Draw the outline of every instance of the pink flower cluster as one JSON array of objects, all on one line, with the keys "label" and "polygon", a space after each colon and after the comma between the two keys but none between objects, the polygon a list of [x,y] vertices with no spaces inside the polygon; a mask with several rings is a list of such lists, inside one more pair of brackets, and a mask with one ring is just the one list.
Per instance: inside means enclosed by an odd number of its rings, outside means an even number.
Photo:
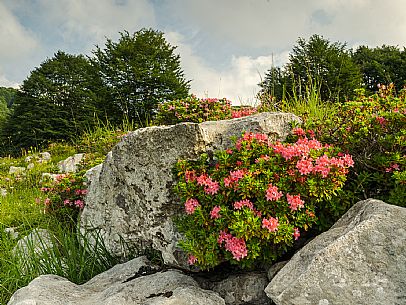
[{"label": "pink flower cluster", "polygon": [[224,246],[226,250],[232,253],[234,259],[238,261],[247,256],[248,252],[246,247],[245,240],[241,238],[237,238],[228,233],[224,231],[220,231],[219,237],[218,238],[218,242],[220,246],[222,246],[224,241],[225,242]]},{"label": "pink flower cluster", "polygon": [[278,218],[271,217],[267,219],[265,217],[262,221],[262,228],[266,228],[267,229],[271,232],[276,232],[278,229],[279,224],[278,219]]},{"label": "pink flower cluster", "polygon": [[323,148],[323,145],[318,141],[314,139],[309,140],[306,136],[297,140],[297,142],[293,144],[287,144],[285,145],[279,142],[277,142],[269,146],[273,148],[275,153],[281,155],[285,160],[289,160],[293,158],[293,157],[308,156],[310,149],[319,150]]},{"label": "pink flower cluster", "polygon": [[84,207],[84,201],[79,199],[72,201],[68,199],[65,199],[63,202],[65,206],[75,206],[80,209],[83,209]]},{"label": "pink flower cluster", "polygon": [[213,208],[210,213],[211,219],[217,219],[221,217],[220,213],[221,209],[221,207],[220,206],[217,206],[213,207]]},{"label": "pink flower cluster", "polygon": [[300,235],[300,232],[298,228],[294,228],[294,232],[293,235],[295,240],[299,239]]},{"label": "pink flower cluster", "polygon": [[268,188],[266,191],[266,199],[269,201],[276,201],[280,199],[283,195],[282,192],[278,191],[278,190],[277,186],[272,186],[274,185],[270,184],[269,183]]},{"label": "pink flower cluster", "polygon": [[395,163],[396,164],[393,164],[389,167],[388,167],[384,170],[389,173],[393,171],[398,171],[400,170],[400,166],[399,165]]},{"label": "pink flower cluster", "polygon": [[234,203],[234,208],[238,210],[239,210],[243,207],[245,206],[249,208],[250,210],[254,210],[254,207],[252,202],[248,199],[245,199],[238,201]]},{"label": "pink flower cluster", "polygon": [[298,195],[293,195],[287,194],[286,197],[287,197],[287,201],[289,205],[291,210],[294,211],[295,211],[299,208],[303,208],[304,206],[304,201],[300,199],[300,194]]},{"label": "pink flower cluster", "polygon": [[189,198],[185,203],[185,209],[186,213],[190,215],[194,213],[195,209],[200,206],[199,202],[195,199],[193,198]]},{"label": "pink flower cluster", "polygon": [[227,188],[228,187],[232,186],[233,183],[236,183],[245,176],[246,172],[246,170],[244,169],[238,169],[240,170],[230,171],[230,176],[224,178],[224,184]]},{"label": "pink flower cluster", "polygon": [[219,185],[218,182],[214,181],[208,176],[205,174],[203,174],[196,178],[198,185],[203,186],[204,186],[204,190],[206,194],[208,194],[213,195],[217,193],[219,189]]},{"label": "pink flower cluster", "polygon": [[236,143],[236,148],[238,151],[240,150],[242,146],[242,142],[244,142],[251,143],[254,139],[259,143],[264,144],[268,144],[269,142],[268,136],[266,134],[254,133],[248,132],[244,134],[243,137],[239,139]]},{"label": "pink flower cluster", "polygon": [[86,195],[88,192],[88,190],[86,189],[76,189],[75,191],[75,195]]},{"label": "pink flower cluster", "polygon": [[255,108],[243,108],[239,110],[233,110],[232,113],[232,118],[238,118],[251,115],[257,113],[257,109]]},{"label": "pink flower cluster", "polygon": [[196,180],[196,174],[194,170],[191,171],[187,170],[185,172],[185,176],[186,182],[192,182]]},{"label": "pink flower cluster", "polygon": [[193,255],[189,255],[188,259],[188,263],[189,265],[193,265],[197,262],[197,258]]}]

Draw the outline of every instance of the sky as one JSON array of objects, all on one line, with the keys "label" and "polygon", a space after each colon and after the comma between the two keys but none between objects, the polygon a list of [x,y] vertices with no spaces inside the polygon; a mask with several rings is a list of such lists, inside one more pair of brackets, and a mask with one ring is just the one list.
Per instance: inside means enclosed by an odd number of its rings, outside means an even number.
[{"label": "sky", "polygon": [[133,33],[144,27],[162,31],[170,44],[177,47],[175,52],[181,55],[181,63],[186,79],[191,80],[191,92],[199,97],[226,97],[234,103],[252,104],[259,89],[258,84],[272,66],[281,66],[288,61],[289,53],[299,37],[307,39],[316,33],[333,42],[347,43],[348,49],[363,45],[374,47],[385,44],[406,48],[406,0],[392,0],[385,3],[380,0],[0,0],[0,86],[17,87],[28,77],[31,71],[60,50],[73,54],[84,54],[90,56],[96,45],[103,47],[107,38],[117,41],[122,31]]}]

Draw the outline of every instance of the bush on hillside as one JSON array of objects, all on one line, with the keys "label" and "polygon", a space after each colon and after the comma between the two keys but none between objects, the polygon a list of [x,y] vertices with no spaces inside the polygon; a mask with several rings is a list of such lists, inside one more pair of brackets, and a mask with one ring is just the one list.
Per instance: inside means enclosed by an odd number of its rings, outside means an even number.
[{"label": "bush on hillside", "polygon": [[198,98],[193,95],[186,98],[163,103],[159,105],[155,123],[158,125],[171,125],[183,122],[191,122],[200,123],[206,121],[212,121],[236,118],[251,115],[257,113],[257,109],[252,107],[246,106],[233,107],[230,101],[224,98],[220,99],[214,98]]},{"label": "bush on hillside", "polygon": [[[349,176],[348,182],[337,200],[347,204],[347,206],[340,214],[344,212],[350,205],[367,198],[376,198],[392,204],[406,207],[406,89],[402,90],[398,96],[394,96],[394,89],[392,84],[388,86],[381,86],[378,93],[368,97],[364,95],[362,90],[358,91],[358,96],[354,101],[346,102],[338,108],[338,114],[331,119],[307,122],[305,127],[314,129],[318,138],[325,142],[330,143],[353,155],[355,164]],[[336,214],[335,218],[341,216]]]},{"label": "bush on hillside", "polygon": [[214,159],[208,159],[207,154],[203,154],[197,161],[179,161],[176,166],[178,181],[175,189],[184,204],[186,215],[179,218],[177,223],[180,232],[186,237],[179,245],[189,254],[189,264],[195,264],[204,269],[211,268],[226,260],[244,267],[263,261],[274,261],[288,249],[301,234],[319,221],[319,212],[325,208],[324,202],[332,198],[345,182],[348,169],[353,163],[350,155],[339,154],[337,149],[329,145],[323,145],[314,138],[308,138],[302,129],[296,129],[296,142],[284,144],[279,142],[271,143],[265,134],[246,133],[236,143],[234,147],[216,153]]}]

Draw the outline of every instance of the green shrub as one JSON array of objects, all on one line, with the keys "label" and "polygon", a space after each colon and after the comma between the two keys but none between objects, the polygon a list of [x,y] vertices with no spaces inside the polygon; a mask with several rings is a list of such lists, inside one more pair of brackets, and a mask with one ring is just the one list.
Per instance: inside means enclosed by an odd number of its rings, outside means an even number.
[{"label": "green shrub", "polygon": [[158,112],[156,116],[155,124],[160,125],[171,125],[183,122],[191,122],[200,123],[206,121],[214,121],[241,117],[257,113],[257,109],[252,107],[246,106],[232,107],[230,101],[226,99],[208,98],[200,99],[192,95],[185,99],[176,100],[160,104],[158,108]]},{"label": "green shrub", "polygon": [[179,161],[175,167],[179,179],[175,189],[185,205],[186,214],[178,219],[177,224],[180,232],[186,237],[179,245],[189,254],[189,262],[204,269],[214,267],[224,260],[244,266],[249,266],[258,261],[274,261],[289,248],[300,235],[302,231],[306,231],[314,224],[319,222],[318,213],[325,208],[323,203],[333,197],[344,184],[349,166],[352,166],[352,158],[348,155],[338,156],[338,150],[331,146],[322,144],[314,139],[309,139],[303,130],[295,129],[296,140],[293,144],[271,143],[266,135],[247,133],[235,143],[235,147],[215,153],[215,158],[210,161],[205,153],[196,161]]},{"label": "green shrub", "polygon": [[318,138],[325,142],[330,143],[340,148],[345,152],[349,152],[354,158],[355,165],[349,176],[348,182],[338,198],[342,203],[346,203],[347,208],[356,202],[368,198],[382,199],[386,202],[406,207],[406,90],[401,91],[397,98],[393,93],[393,84],[387,87],[382,85],[378,94],[368,97],[364,96],[362,89],[358,93],[358,98],[354,101],[347,102],[339,106],[337,115],[327,120],[306,121],[305,127],[314,129]]}]

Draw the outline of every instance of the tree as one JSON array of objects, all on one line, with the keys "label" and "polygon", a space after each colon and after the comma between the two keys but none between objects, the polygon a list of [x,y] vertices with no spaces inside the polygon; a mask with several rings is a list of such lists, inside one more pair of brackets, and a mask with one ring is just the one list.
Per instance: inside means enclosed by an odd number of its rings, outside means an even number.
[{"label": "tree", "polygon": [[0,87],[0,100],[4,100],[2,101],[6,102],[6,106],[10,109],[14,101],[16,93],[17,93],[17,89],[4,87]]},{"label": "tree", "polygon": [[[289,57],[289,61],[278,76],[276,73],[275,83],[279,86],[284,86],[288,95],[292,95],[301,96],[306,89],[318,89],[322,101],[342,101],[354,95],[354,90],[360,87],[362,82],[362,76],[359,67],[352,60],[349,52],[345,49],[346,45],[337,42],[333,43],[319,35],[312,35],[307,42],[304,38],[299,38]],[[270,90],[266,83],[262,83],[263,90]],[[271,68],[266,75],[265,81],[273,71]],[[278,94],[284,90],[278,88],[274,90]]]},{"label": "tree", "polygon": [[31,72],[29,77],[25,80],[16,95],[12,113],[7,120],[3,130],[3,141],[10,145],[9,149],[13,148],[16,153],[22,148],[27,148],[31,146],[42,146],[50,141],[73,138],[95,122],[95,115],[102,116],[103,105],[99,96],[95,92],[103,86],[89,61],[82,55],[77,56],[58,51],[53,58],[48,59],[37,68]]},{"label": "tree", "polygon": [[162,32],[146,29],[142,29],[132,35],[127,32],[122,33],[118,42],[107,39],[104,50],[97,46],[92,61],[97,68],[102,79],[107,89],[108,94],[112,103],[110,111],[111,118],[120,122],[124,117],[142,124],[150,120],[155,114],[158,103],[186,97],[189,89],[189,81],[186,81],[180,66],[180,56],[174,54],[175,47],[166,42]]},{"label": "tree", "polygon": [[382,45],[382,47],[370,48],[366,46],[359,46],[352,56],[353,61],[359,65],[362,72],[364,85],[368,91],[368,93],[375,93],[378,89],[378,84],[385,84],[394,83],[396,89],[401,90],[406,84],[406,51],[405,47],[402,52],[398,47]]}]

